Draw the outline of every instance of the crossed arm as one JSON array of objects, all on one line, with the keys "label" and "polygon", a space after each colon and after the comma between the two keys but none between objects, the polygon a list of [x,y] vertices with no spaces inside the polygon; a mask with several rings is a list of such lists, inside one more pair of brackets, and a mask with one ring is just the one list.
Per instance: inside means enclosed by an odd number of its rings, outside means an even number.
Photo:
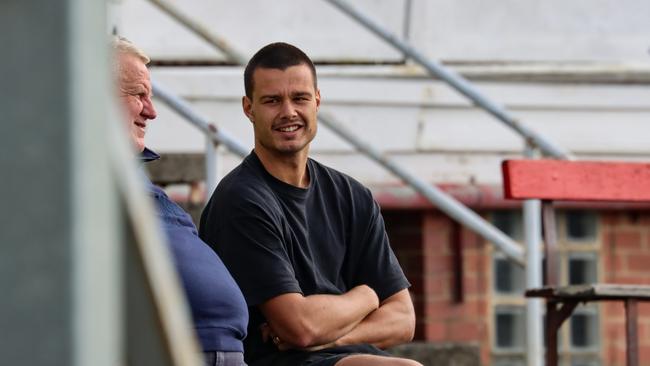
[{"label": "crossed arm", "polygon": [[317,295],[305,296],[295,293],[285,294],[275,297],[259,306],[268,321],[271,333],[281,340],[280,349],[297,348],[321,348],[329,346],[368,343],[383,348],[412,340],[415,326],[415,316],[410,296],[406,288],[384,300],[380,305],[376,294],[369,286],[360,285],[341,295]]}]

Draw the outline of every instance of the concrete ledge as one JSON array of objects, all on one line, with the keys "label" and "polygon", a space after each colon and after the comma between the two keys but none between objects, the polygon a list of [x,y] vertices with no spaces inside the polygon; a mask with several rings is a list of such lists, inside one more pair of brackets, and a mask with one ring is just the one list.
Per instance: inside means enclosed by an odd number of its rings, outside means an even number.
[{"label": "concrete ledge", "polygon": [[173,184],[188,184],[205,180],[205,159],[203,153],[172,153],[168,154],[162,154],[160,160],[145,164],[151,180],[155,183],[162,186]]},{"label": "concrete ledge", "polygon": [[480,366],[480,358],[478,346],[464,343],[439,343],[417,342],[412,342],[407,344],[401,345],[386,350],[393,355],[415,360],[421,363],[425,366]]}]

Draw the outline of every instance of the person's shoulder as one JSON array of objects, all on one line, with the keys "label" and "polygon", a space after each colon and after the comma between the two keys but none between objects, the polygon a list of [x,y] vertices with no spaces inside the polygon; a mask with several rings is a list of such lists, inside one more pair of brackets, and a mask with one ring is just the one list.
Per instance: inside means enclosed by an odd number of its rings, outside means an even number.
[{"label": "person's shoulder", "polygon": [[326,183],[330,182],[336,186],[342,188],[350,189],[352,193],[359,194],[366,196],[371,196],[370,190],[358,180],[347,174],[330,167],[315,160],[310,158],[310,162],[319,180],[325,180],[321,183]]},{"label": "person's shoulder", "polygon": [[246,160],[245,160],[225,176],[219,183],[213,195],[215,201],[230,205],[240,205],[244,202],[267,202],[275,196],[262,175]]}]

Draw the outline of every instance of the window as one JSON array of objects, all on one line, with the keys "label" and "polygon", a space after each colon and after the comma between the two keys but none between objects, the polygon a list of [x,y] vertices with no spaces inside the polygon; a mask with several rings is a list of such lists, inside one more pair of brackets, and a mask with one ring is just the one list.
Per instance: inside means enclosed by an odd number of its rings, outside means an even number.
[{"label": "window", "polygon": [[499,254],[494,256],[494,263],[493,265],[494,273],[495,291],[502,294],[523,295],[525,288],[525,272],[523,268],[511,262],[501,255]]},{"label": "window", "polygon": [[595,212],[580,210],[571,210],[565,212],[566,220],[566,234],[567,240],[577,242],[588,241],[592,241],[596,238],[597,224],[597,216]]},{"label": "window", "polygon": [[523,241],[523,224],[521,212],[518,210],[505,210],[503,211],[497,211],[493,213],[492,218],[492,224],[498,228],[506,234],[512,238],[517,241]]},{"label": "window", "polygon": [[594,253],[570,253],[568,261],[568,268],[569,274],[568,283],[571,285],[590,284],[597,283],[597,271],[596,258]]},{"label": "window", "polygon": [[495,340],[495,347],[501,349],[523,351],[525,343],[525,319],[524,308],[520,306],[498,306],[495,311],[495,329],[496,333]]},{"label": "window", "polygon": [[570,319],[570,335],[571,347],[574,349],[596,349],[598,346],[599,333],[598,326],[598,320],[596,306],[583,306],[575,310]]},{"label": "window", "polygon": [[597,359],[587,358],[578,357],[574,357],[571,362],[570,366],[600,366],[601,364]]},{"label": "window", "polygon": [[523,356],[516,357],[498,356],[500,357],[496,358],[492,364],[494,366],[525,366],[526,364],[525,359],[524,361]]},{"label": "window", "polygon": [[[492,364],[502,366],[517,366],[526,364],[525,346],[526,328],[526,300],[522,295],[525,289],[525,272],[522,268],[506,259],[500,252],[494,250],[492,263],[493,311],[493,339]],[[568,210],[556,211],[558,256],[560,260],[559,283],[573,285],[598,283],[599,222],[597,212],[582,210]],[[599,345],[600,331],[598,307],[596,303],[578,306],[570,318],[566,320],[558,333],[558,348],[561,366],[601,366]],[[495,212],[490,216],[492,223],[505,233],[521,243],[523,239],[523,223],[521,210],[505,210]]]}]

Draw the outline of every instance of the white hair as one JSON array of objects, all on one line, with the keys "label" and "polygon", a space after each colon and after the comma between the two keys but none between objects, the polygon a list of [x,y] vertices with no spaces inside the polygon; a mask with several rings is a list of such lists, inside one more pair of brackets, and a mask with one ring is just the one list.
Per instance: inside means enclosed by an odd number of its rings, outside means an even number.
[{"label": "white hair", "polygon": [[116,55],[121,54],[133,55],[140,59],[144,64],[148,64],[150,62],[150,58],[138,47],[126,38],[119,36],[115,36],[111,43],[112,48]]}]

